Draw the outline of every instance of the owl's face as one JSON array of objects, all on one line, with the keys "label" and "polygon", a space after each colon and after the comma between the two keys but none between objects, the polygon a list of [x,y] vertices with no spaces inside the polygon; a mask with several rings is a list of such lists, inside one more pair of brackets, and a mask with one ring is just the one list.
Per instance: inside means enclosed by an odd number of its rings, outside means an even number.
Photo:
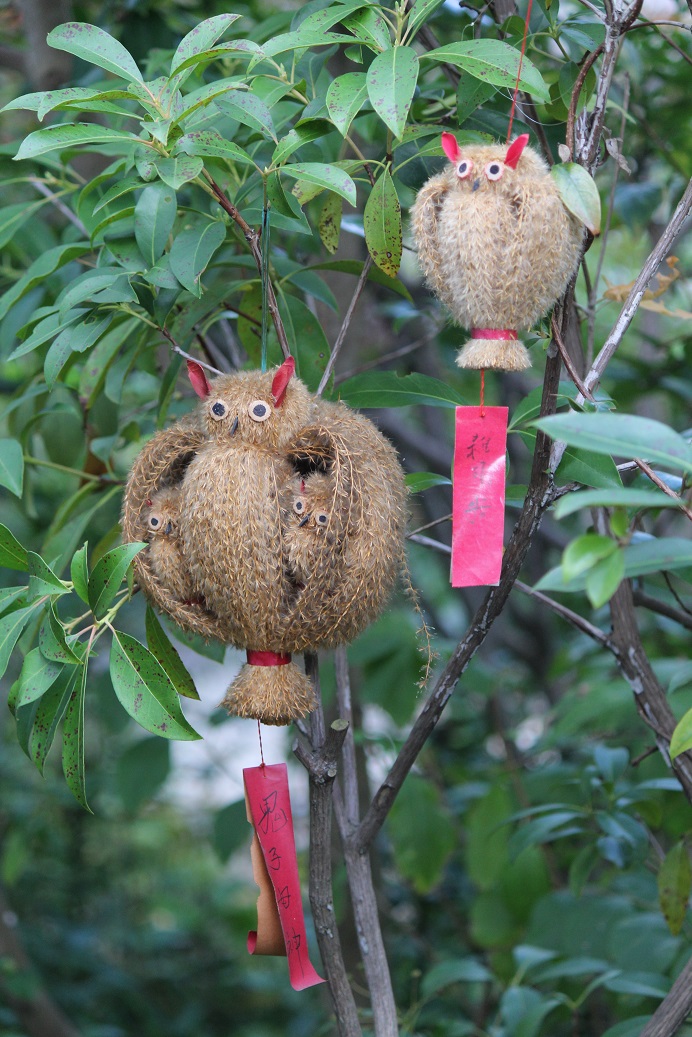
[{"label": "owl's face", "polygon": [[498,144],[461,147],[451,133],[442,133],[442,146],[451,164],[448,171],[451,186],[458,192],[472,194],[476,192],[512,192],[519,182],[547,173],[545,162],[530,148],[526,148],[529,134],[524,134],[508,146]]},{"label": "owl's face", "polygon": [[329,527],[334,503],[334,496],[332,480],[327,476],[319,474],[314,474],[302,480],[296,485],[289,516],[289,524],[297,528],[303,528],[322,535]]},{"label": "owl's face", "polygon": [[201,400],[198,410],[201,425],[211,439],[227,446],[254,446],[270,448],[279,448],[287,444],[308,421],[311,404],[310,394],[304,384],[292,376],[296,365],[290,357],[283,365],[273,372],[240,372],[221,376],[209,382],[199,365],[188,363],[191,381]]},{"label": "owl's face", "polygon": [[144,520],[150,539],[176,536],[178,529],[178,490],[163,490],[147,501],[147,509],[144,514]]}]

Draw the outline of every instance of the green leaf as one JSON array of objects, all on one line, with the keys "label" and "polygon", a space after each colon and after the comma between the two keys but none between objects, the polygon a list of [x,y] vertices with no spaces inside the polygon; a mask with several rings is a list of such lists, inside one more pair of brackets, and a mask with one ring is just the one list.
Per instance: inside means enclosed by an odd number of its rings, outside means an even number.
[{"label": "green leaf", "polygon": [[[82,302],[92,299],[100,293],[109,290],[119,282],[128,280],[120,267],[99,267],[88,271],[73,280],[58,296],[57,301],[63,314],[73,307]],[[137,301],[136,294],[131,290],[132,301]]]},{"label": "green leaf", "polygon": [[550,174],[555,182],[565,207],[584,224],[593,235],[600,235],[601,209],[601,204],[599,192],[594,180],[585,168],[577,163],[567,162],[551,166]]},{"label": "green leaf", "polygon": [[162,255],[173,227],[177,213],[177,202],[175,190],[160,184],[152,184],[144,189],[135,206],[134,219],[134,230],[137,243],[148,265],[153,266]]},{"label": "green leaf", "polygon": [[11,241],[15,234],[29,219],[36,210],[44,203],[41,201],[28,206],[25,202],[20,203],[0,209],[0,247],[3,247]]},{"label": "green leaf", "polygon": [[176,236],[169,254],[171,269],[182,285],[199,298],[202,293],[201,276],[215,253],[226,240],[226,228],[222,222],[215,220],[184,230]]},{"label": "green leaf", "polygon": [[20,443],[14,439],[0,439],[0,485],[10,490],[16,497],[21,497],[23,490],[24,462],[23,451]]},{"label": "green leaf", "polygon": [[303,180],[335,192],[347,200],[351,205],[356,206],[356,186],[350,175],[337,166],[331,164],[310,162],[312,163],[290,164],[281,167],[280,172],[297,180]]},{"label": "green leaf", "polygon": [[571,412],[541,419],[534,423],[553,438],[601,454],[616,455],[628,458],[639,457],[692,473],[692,448],[684,438],[667,426],[656,420],[629,415],[608,413],[584,413]]},{"label": "green leaf", "polygon": [[692,748],[692,709],[685,713],[675,728],[670,743],[670,755],[673,760],[680,754]]},{"label": "green leaf", "polygon": [[44,363],[44,376],[48,387],[52,388],[74,352],[83,352],[91,348],[104,333],[113,321],[113,314],[109,313],[101,319],[91,316],[78,325],[72,325],[60,332],[51,345],[46,355]]},{"label": "green leaf", "polygon": [[497,92],[497,87],[490,83],[485,82],[467,74],[462,74],[457,89],[457,118],[459,125],[463,124],[468,117],[481,105],[492,98]]},{"label": "green leaf", "polygon": [[110,671],[114,689],[119,700],[128,714],[146,730],[160,737],[182,740],[196,739],[200,737],[191,727],[181,711],[177,694],[168,676],[156,658],[136,639],[125,633],[116,630],[113,637],[110,661]]},{"label": "green leaf", "polygon": [[117,761],[116,782],[117,790],[126,809],[132,813],[137,812],[142,805],[153,797],[166,780],[170,772],[170,743],[159,737],[149,737],[139,740],[124,751]]},{"label": "green leaf", "polygon": [[322,139],[330,132],[334,132],[328,120],[316,119],[305,123],[290,130],[288,134],[281,138],[272,156],[271,165],[278,165],[283,162],[303,145],[317,139]]},{"label": "green leaf", "polygon": [[154,163],[162,181],[176,191],[184,184],[198,177],[203,167],[203,162],[201,158],[182,154],[171,158],[157,158]]},{"label": "green leaf", "polygon": [[603,606],[612,597],[624,577],[625,564],[623,550],[616,550],[596,563],[589,571],[586,577],[586,592],[592,607],[597,609]]},{"label": "green leaf", "polygon": [[11,532],[4,525],[0,524],[0,566],[11,569],[21,571],[28,571],[28,554],[26,549],[19,543]]},{"label": "green leaf", "polygon": [[[441,880],[444,866],[456,842],[456,838],[448,812],[442,804],[439,792],[433,784],[411,774],[403,787],[393,806],[388,823],[389,834],[393,845],[394,855],[402,875],[411,880],[418,893],[429,893]],[[411,817],[416,817],[417,830],[415,839],[411,838]]]},{"label": "green leaf", "polygon": [[148,545],[136,542],[123,545],[108,552],[98,561],[89,578],[88,587],[88,599],[94,615],[98,620],[104,616],[117,594],[134,557]]},{"label": "green leaf", "polygon": [[0,613],[5,612],[17,599],[21,598],[27,594],[27,586],[23,585],[18,587],[6,587],[0,588]]},{"label": "green leaf", "polygon": [[93,144],[122,144],[129,150],[133,144],[142,142],[132,134],[108,128],[95,123],[84,123],[76,125],[67,125],[63,124],[32,132],[24,140],[15,156],[15,160],[31,159],[55,150],[63,150]]},{"label": "green leaf", "polygon": [[587,571],[598,561],[617,551],[617,543],[609,537],[597,534],[588,533],[571,542],[565,550],[562,557],[562,567],[565,583]]},{"label": "green leaf", "polygon": [[556,477],[559,482],[579,482],[585,485],[601,488],[622,488],[622,482],[616,465],[610,456],[605,456],[577,447],[567,447],[556,472]]},{"label": "green leaf", "polygon": [[244,800],[240,800],[218,810],[214,816],[213,843],[214,849],[221,861],[225,863],[235,851],[247,841],[247,808]]},{"label": "green leaf", "polygon": [[0,300],[0,320],[4,319],[11,308],[16,303],[35,287],[45,282],[49,276],[61,267],[91,250],[90,242],[77,242],[73,244],[56,246],[42,253],[37,259],[32,262],[23,275],[5,292]]},{"label": "green leaf", "polygon": [[30,335],[18,346],[14,349],[7,359],[11,361],[29,353],[40,346],[53,339],[63,329],[84,318],[84,310],[76,310],[69,316],[54,312],[39,321]]},{"label": "green leaf", "polygon": [[342,199],[333,192],[329,192],[325,197],[322,204],[318,220],[318,229],[321,241],[329,253],[333,254],[337,251],[339,243],[343,204]]},{"label": "green leaf", "polygon": [[408,473],[405,477],[405,483],[407,487],[413,494],[435,486],[448,485],[452,485],[452,479],[435,473],[425,472]]},{"label": "green leaf", "polygon": [[419,27],[425,23],[432,15],[444,2],[444,0],[416,0],[410,7],[407,30],[411,35],[415,35]]},{"label": "green leaf", "polygon": [[368,407],[372,408],[423,405],[454,407],[467,404],[465,399],[454,389],[445,382],[420,374],[411,374],[401,377],[393,371],[357,375],[338,386],[338,397],[356,408]]},{"label": "green leaf", "polygon": [[364,6],[352,14],[342,18],[342,24],[352,32],[358,39],[370,44],[377,50],[381,51],[392,47],[390,30],[375,5]]},{"label": "green leaf", "polygon": [[71,665],[82,663],[81,657],[67,641],[65,629],[54,611],[53,603],[51,602],[39,631],[39,649],[45,658],[54,661]]},{"label": "green leaf", "polygon": [[277,137],[269,107],[255,94],[238,90],[229,92],[222,97],[215,99],[216,106],[242,124],[259,131],[263,136],[273,139],[275,143],[279,143]]},{"label": "green leaf", "polygon": [[659,869],[658,878],[659,903],[671,933],[676,936],[681,932],[692,887],[692,871],[688,852],[685,845],[681,840],[667,854]]},{"label": "green leaf", "polygon": [[375,57],[367,72],[367,86],[370,102],[377,113],[397,138],[402,136],[417,83],[419,59],[415,51],[411,47],[399,46],[382,52]]},{"label": "green leaf", "polygon": [[40,698],[52,685],[64,669],[64,665],[55,661],[45,659],[39,648],[35,648],[26,655],[18,681],[19,687],[16,708],[20,708]]},{"label": "green leaf", "polygon": [[[520,51],[504,42],[488,39],[479,39],[454,43],[428,52],[421,58],[452,64],[484,82],[513,91],[516,82],[520,59]],[[548,102],[550,98],[549,89],[536,67],[524,55],[519,83],[520,89],[525,90],[541,101]]]},{"label": "green leaf", "polygon": [[352,72],[337,77],[329,85],[326,96],[326,103],[330,118],[342,135],[346,135],[353,119],[361,109],[368,97],[367,76],[365,72]]},{"label": "green leaf", "polygon": [[57,576],[39,554],[29,551],[28,556],[28,570],[30,575],[29,584],[29,595],[37,597],[47,595],[52,596],[67,594],[70,588],[61,580]]},{"label": "green leaf", "polygon": [[614,488],[607,490],[602,489],[583,491],[569,494],[561,498],[556,505],[554,513],[557,519],[561,519],[575,512],[585,508],[600,507],[625,507],[639,510],[680,507],[680,502],[658,490],[642,490],[631,488]]},{"label": "green leaf", "polygon": [[91,812],[86,796],[85,767],[85,730],[84,715],[88,666],[88,658],[85,658],[81,673],[74,673],[79,679],[69,698],[63,727],[62,748],[62,761],[63,771],[67,786],[84,809]]},{"label": "green leaf", "polygon": [[10,613],[0,618],[0,678],[4,675],[17,641],[28,621],[39,606],[39,604],[34,602],[30,605]]},{"label": "green leaf", "polygon": [[54,740],[58,726],[66,711],[78,676],[78,670],[65,670],[39,701],[28,745],[28,754],[38,768],[39,772],[43,774],[46,759]]},{"label": "green leaf", "polygon": [[176,151],[190,155],[221,158],[228,161],[254,165],[253,159],[243,149],[233,142],[225,140],[216,130],[210,129],[190,132],[179,139],[176,145]]},{"label": "green leaf", "polygon": [[178,46],[171,62],[171,77],[175,76],[179,66],[192,57],[210,49],[224,33],[240,16],[236,14],[226,13],[209,18],[196,25],[182,40]]},{"label": "green leaf", "polygon": [[147,644],[150,652],[156,657],[170,679],[177,693],[192,699],[199,699],[199,695],[192,678],[181,659],[177,651],[168,638],[151,606],[147,605],[145,625],[146,629]]},{"label": "green leaf", "polygon": [[132,56],[123,45],[103,29],[87,23],[67,22],[56,27],[47,35],[47,43],[56,49],[64,51],[113,73],[117,76],[132,82],[142,82],[142,76]]},{"label": "green leaf", "polygon": [[[658,538],[651,537],[645,540],[631,543],[622,550],[624,558],[624,578],[630,578],[659,572],[685,569],[692,566],[692,543],[688,540],[674,537]],[[547,572],[535,586],[537,590],[563,591],[568,593],[583,591],[586,583],[583,573],[566,583],[564,579],[563,570],[561,566]]]},{"label": "green leaf", "polygon": [[425,975],[421,984],[421,995],[423,999],[429,999],[446,987],[459,982],[489,982],[493,980],[493,973],[477,959],[469,957],[445,960],[434,965]]},{"label": "green leaf", "polygon": [[401,263],[403,245],[402,230],[401,209],[397,193],[389,170],[386,168],[372,189],[365,206],[363,220],[366,243],[369,251],[376,265],[386,274],[393,277],[397,274]]},{"label": "green leaf", "polygon": [[88,590],[88,562],[87,558],[88,544],[86,541],[83,545],[74,555],[71,562],[71,579],[73,583],[75,593],[87,604],[89,603]]}]

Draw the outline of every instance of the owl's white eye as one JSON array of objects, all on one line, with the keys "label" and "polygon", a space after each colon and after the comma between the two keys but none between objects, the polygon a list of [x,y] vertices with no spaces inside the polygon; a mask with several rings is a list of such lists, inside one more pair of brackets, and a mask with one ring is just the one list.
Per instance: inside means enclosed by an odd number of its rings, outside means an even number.
[{"label": "owl's white eye", "polygon": [[210,407],[210,413],[213,419],[219,421],[227,417],[228,413],[228,409],[225,403],[220,400],[216,400]]},{"label": "owl's white eye", "polygon": [[492,181],[497,181],[503,176],[504,166],[500,161],[492,161],[485,166],[484,173],[487,178]]},{"label": "owl's white eye", "polygon": [[161,529],[162,523],[162,517],[156,513],[151,513],[148,519],[147,523],[149,527],[152,531],[157,531]]},{"label": "owl's white eye", "polygon": [[328,515],[324,512],[315,514],[315,520],[318,526],[326,526],[328,522]]},{"label": "owl's white eye", "polygon": [[269,404],[263,400],[253,400],[248,407],[248,412],[251,419],[258,422],[262,422],[266,420],[270,417],[271,411]]},{"label": "owl's white eye", "polygon": [[469,177],[473,168],[473,164],[471,160],[466,159],[462,159],[457,166],[456,173],[459,179],[464,179]]},{"label": "owl's white eye", "polygon": [[293,507],[294,512],[298,515],[302,515],[305,510],[305,503],[301,498],[297,498],[294,502]]}]

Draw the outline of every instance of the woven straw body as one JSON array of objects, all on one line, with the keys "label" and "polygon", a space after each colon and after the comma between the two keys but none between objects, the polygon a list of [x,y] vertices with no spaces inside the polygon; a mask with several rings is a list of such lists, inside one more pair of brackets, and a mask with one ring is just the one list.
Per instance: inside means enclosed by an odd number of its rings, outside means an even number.
[{"label": "woven straw body", "polygon": [[[458,161],[428,181],[419,193],[410,213],[420,264],[430,287],[450,310],[456,323],[468,329],[493,329],[526,330],[533,326],[563,293],[579,262],[584,227],[567,211],[545,163],[533,149],[525,147],[515,169],[505,166],[506,145],[462,147],[459,158],[472,163],[472,172],[461,180],[457,174]],[[530,365],[527,352],[519,341],[478,337],[466,344],[457,362],[460,366],[517,369]],[[491,181],[483,172],[494,163],[502,166],[501,178]]]},{"label": "woven straw body", "polygon": [[[405,568],[404,545],[407,491],[395,450],[369,420],[344,406],[313,398],[297,379],[290,379],[277,404],[271,393],[273,373],[248,372],[222,376],[207,385],[207,393],[191,418],[155,436],[138,457],[128,481],[123,519],[125,540],[152,538],[149,549],[141,554],[136,574],[147,597],[185,628],[248,650],[286,654],[349,642],[383,610],[398,576]],[[238,715],[256,717],[267,723],[286,723],[314,708],[314,694],[307,678],[294,664],[244,667],[229,689],[223,705]],[[153,536],[147,524],[154,509],[170,533]]]}]

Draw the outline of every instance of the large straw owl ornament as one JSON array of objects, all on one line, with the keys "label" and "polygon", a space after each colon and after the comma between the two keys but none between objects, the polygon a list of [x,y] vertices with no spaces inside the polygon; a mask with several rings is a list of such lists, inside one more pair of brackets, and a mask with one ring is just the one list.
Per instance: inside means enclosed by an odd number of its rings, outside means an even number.
[{"label": "large straw owl ornament", "polygon": [[471,337],[461,350],[456,361],[459,367],[521,370],[531,365],[528,353],[516,333],[531,328],[563,293],[579,262],[584,232],[583,225],[568,211],[543,159],[528,144],[528,133],[508,145],[498,144],[460,146],[452,133],[442,133],[442,147],[451,164],[423,186],[410,212],[421,267],[430,286],[451,312],[456,322],[471,332]]},{"label": "large straw owl ornament", "polygon": [[149,548],[137,555],[135,573],[146,596],[184,628],[247,650],[248,661],[230,686],[223,703],[231,713],[283,725],[315,708],[312,683],[291,659],[291,653],[344,643],[354,637],[381,612],[404,565],[406,494],[403,474],[393,449],[371,422],[342,405],[320,401],[295,376],[292,357],[274,372],[239,372],[209,380],[200,365],[187,362],[191,381],[200,401],[195,413],[152,439],[135,461],[126,490],[123,515],[124,540],[148,540]]}]

